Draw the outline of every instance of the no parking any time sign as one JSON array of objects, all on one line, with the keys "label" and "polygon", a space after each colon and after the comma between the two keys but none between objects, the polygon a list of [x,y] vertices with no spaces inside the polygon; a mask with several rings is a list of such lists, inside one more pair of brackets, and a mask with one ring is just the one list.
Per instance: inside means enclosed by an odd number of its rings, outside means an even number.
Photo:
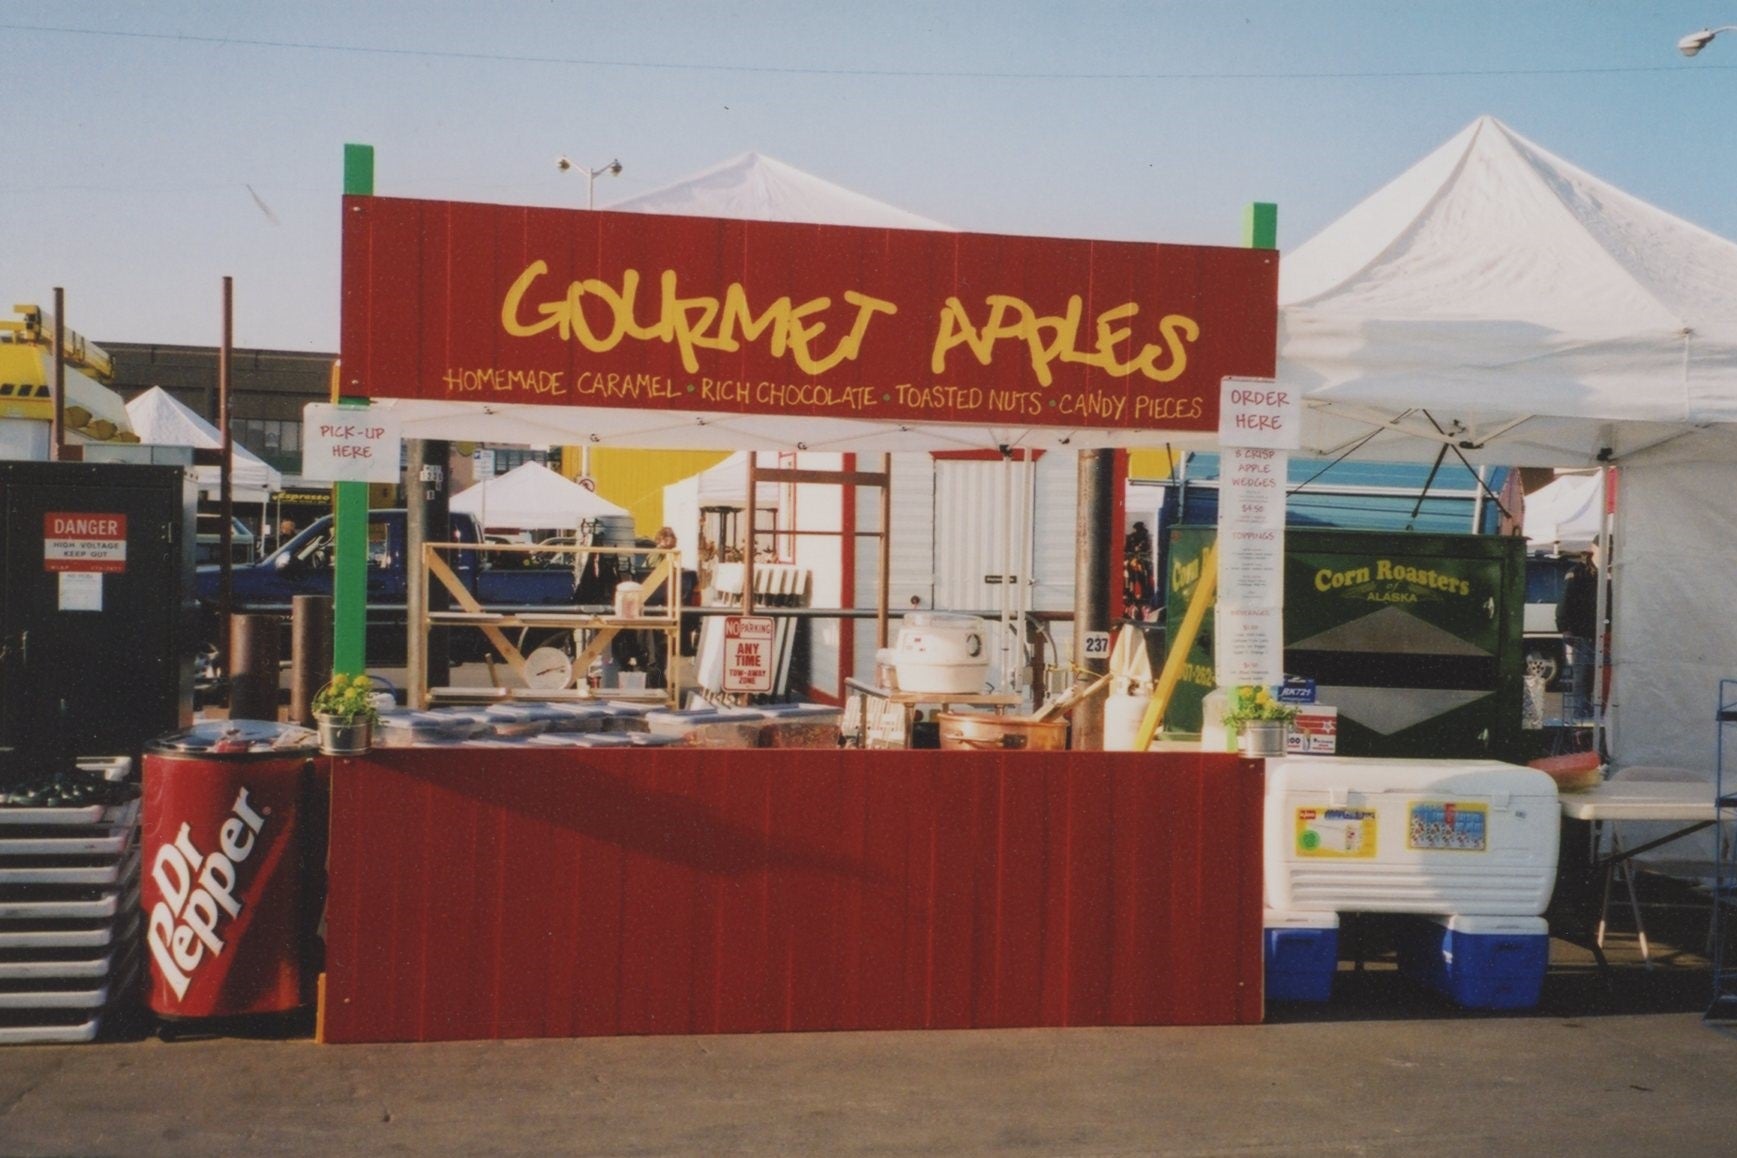
[{"label": "no parking any time sign", "polygon": [[772,690],[771,662],[774,634],[774,620],[768,617],[729,616],[724,619],[724,668],[722,686],[725,692],[767,692]]}]

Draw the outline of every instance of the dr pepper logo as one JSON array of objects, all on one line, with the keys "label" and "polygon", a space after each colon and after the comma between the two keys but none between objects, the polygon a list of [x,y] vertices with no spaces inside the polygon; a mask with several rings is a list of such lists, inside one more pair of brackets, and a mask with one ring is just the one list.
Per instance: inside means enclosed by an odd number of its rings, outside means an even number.
[{"label": "dr pepper logo", "polygon": [[178,999],[184,998],[193,976],[207,958],[222,955],[226,944],[219,934],[222,926],[239,915],[243,906],[242,867],[257,849],[266,818],[249,805],[247,788],[241,788],[216,837],[216,850],[206,854],[194,843],[189,824],[182,823],[174,841],[158,848],[150,872],[162,898],[153,906],[148,920],[147,941],[156,965]]}]

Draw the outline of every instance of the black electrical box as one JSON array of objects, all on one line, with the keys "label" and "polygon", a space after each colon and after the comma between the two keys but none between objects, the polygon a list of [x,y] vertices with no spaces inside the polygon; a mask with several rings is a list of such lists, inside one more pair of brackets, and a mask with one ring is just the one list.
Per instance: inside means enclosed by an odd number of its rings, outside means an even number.
[{"label": "black electrical box", "polygon": [[37,776],[75,757],[127,755],[137,760],[147,740],[189,726],[192,720],[195,520],[196,489],[187,472],[176,466],[70,462],[0,462],[0,787]]}]

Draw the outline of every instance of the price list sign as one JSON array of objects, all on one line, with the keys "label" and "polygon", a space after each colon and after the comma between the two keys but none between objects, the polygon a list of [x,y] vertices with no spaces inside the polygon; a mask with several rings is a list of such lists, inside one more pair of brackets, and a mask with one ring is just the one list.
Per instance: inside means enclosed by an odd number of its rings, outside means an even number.
[{"label": "price list sign", "polygon": [[1222,448],[1219,508],[1217,626],[1215,637],[1215,673],[1219,685],[1277,684],[1283,681],[1283,590],[1285,527],[1285,493],[1289,458],[1287,450],[1300,445],[1300,407],[1292,391],[1269,381],[1227,378],[1222,382],[1219,437]]}]

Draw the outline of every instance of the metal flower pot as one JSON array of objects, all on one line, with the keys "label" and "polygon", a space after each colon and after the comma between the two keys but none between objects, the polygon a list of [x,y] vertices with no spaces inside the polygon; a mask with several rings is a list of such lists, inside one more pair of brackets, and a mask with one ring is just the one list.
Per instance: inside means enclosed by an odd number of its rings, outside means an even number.
[{"label": "metal flower pot", "polygon": [[367,718],[351,719],[334,715],[316,714],[316,721],[321,752],[330,755],[353,755],[366,753],[371,748],[371,721]]},{"label": "metal flower pot", "polygon": [[1247,722],[1241,725],[1238,732],[1238,752],[1246,758],[1265,758],[1285,755],[1286,749],[1286,740],[1289,729],[1289,722],[1281,720]]}]

